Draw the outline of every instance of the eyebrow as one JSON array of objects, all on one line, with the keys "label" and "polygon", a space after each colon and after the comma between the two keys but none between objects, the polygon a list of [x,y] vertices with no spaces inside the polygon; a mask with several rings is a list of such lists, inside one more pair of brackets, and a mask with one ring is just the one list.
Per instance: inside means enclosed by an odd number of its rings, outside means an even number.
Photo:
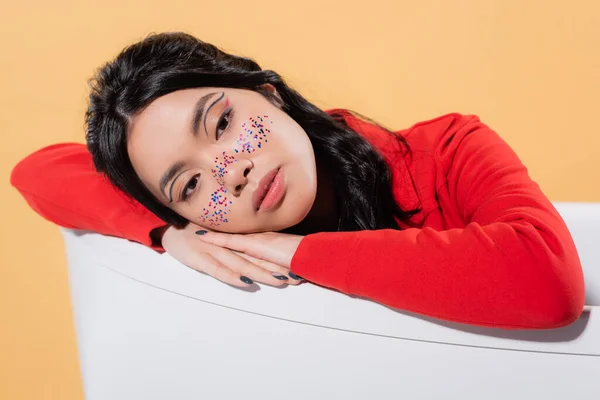
[{"label": "eyebrow", "polygon": [[[168,198],[170,203],[173,202],[172,195],[172,190],[174,182],[175,182],[177,177],[183,173],[181,170],[184,167],[185,163],[181,162],[177,162],[169,168],[161,178],[159,183],[160,191]],[[169,189],[169,196],[164,191],[166,186],[173,178],[173,182]]]},{"label": "eyebrow", "polygon": [[208,136],[206,125],[206,118],[211,108],[224,97],[224,92],[222,92],[218,99],[209,105],[205,113],[204,109],[208,100],[218,93],[213,92],[203,96],[198,100],[194,108],[194,114],[192,120],[192,126],[191,130],[194,136],[197,136],[199,127],[200,121],[203,120],[203,124],[206,135]]}]

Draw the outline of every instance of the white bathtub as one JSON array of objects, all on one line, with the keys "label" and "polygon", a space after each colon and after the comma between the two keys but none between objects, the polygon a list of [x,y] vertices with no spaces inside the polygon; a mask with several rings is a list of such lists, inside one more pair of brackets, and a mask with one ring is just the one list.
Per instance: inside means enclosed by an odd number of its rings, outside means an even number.
[{"label": "white bathtub", "polygon": [[67,250],[72,299],[84,389],[87,400],[115,400],[320,399],[600,399],[600,220],[600,204],[560,203],[557,207],[570,227],[582,259],[586,282],[586,311],[577,322],[566,328],[550,331],[510,331],[479,328],[443,322],[393,310],[370,301],[354,298],[310,284],[280,289],[264,286],[254,293],[230,287],[180,264],[170,257],[128,241],[80,231],[63,230]]}]

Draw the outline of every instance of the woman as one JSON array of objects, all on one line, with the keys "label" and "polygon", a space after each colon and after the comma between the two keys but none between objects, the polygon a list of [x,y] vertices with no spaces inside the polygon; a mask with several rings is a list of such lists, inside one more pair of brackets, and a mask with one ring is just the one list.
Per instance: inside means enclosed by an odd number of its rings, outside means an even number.
[{"label": "woman", "polygon": [[456,322],[506,328],[557,328],[578,319],[584,304],[583,275],[575,246],[560,216],[530,177],[515,153],[491,130],[474,116],[448,115],[393,133],[343,110],[321,111],[292,89],[274,71],[262,70],[256,62],[228,54],[191,36],[177,33],[153,35],[129,47],[99,71],[93,83],[87,115],[87,145],[61,144],[42,149],[23,160],[13,171],[12,183],[38,213],[60,225],[123,237],[168,252],[185,264],[232,285],[249,286],[255,281],[271,285],[296,284],[303,279],[350,294],[366,297],[389,306]]}]

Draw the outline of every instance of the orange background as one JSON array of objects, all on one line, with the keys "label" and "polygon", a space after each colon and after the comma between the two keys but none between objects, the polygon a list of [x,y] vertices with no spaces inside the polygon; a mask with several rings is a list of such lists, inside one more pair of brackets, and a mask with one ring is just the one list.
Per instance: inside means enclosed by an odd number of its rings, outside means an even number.
[{"label": "orange background", "polygon": [[0,345],[0,399],[44,399],[78,400],[83,398],[70,305],[63,244],[57,228],[34,214],[8,182],[11,168],[27,154],[49,143],[84,140],[83,122],[88,80],[94,70],[124,47],[152,32],[183,29],[230,51],[253,57],[264,67],[277,70],[310,99],[322,107],[348,107],[396,129],[451,111],[478,114],[513,146],[552,201],[600,201],[600,99],[600,3],[596,1],[492,0],[417,1],[393,0],[349,1],[342,7],[338,1],[305,0],[301,2],[265,1],[189,1],[185,0],[83,1],[4,2],[0,14],[0,135],[0,192],[3,227],[0,233]]}]

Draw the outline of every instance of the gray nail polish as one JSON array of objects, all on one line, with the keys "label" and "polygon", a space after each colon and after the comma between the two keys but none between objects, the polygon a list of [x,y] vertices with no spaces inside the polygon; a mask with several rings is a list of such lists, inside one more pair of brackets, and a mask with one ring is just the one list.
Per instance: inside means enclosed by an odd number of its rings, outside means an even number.
[{"label": "gray nail polish", "polygon": [[273,272],[272,275],[274,277],[279,280],[288,280],[288,278],[284,275],[282,275],[278,273]]},{"label": "gray nail polish", "polygon": [[243,282],[247,284],[253,284],[254,282],[249,278],[245,276],[241,276],[240,279]]},{"label": "gray nail polish", "polygon": [[199,230],[194,233],[198,235],[203,235],[209,232],[205,230]]},{"label": "gray nail polish", "polygon": [[293,279],[298,280],[302,280],[303,278],[291,272],[290,271],[288,275]]}]

